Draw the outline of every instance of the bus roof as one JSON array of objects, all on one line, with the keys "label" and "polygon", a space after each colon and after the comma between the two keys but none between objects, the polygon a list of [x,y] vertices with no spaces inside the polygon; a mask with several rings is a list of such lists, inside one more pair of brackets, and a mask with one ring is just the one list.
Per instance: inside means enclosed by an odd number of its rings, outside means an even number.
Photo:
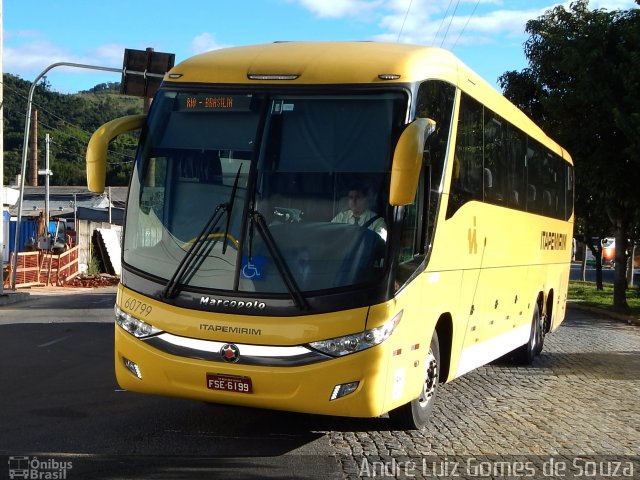
[{"label": "bus roof", "polygon": [[336,85],[377,85],[418,82],[428,79],[439,79],[455,85],[525,131],[571,162],[568,153],[545,135],[538,126],[506,99],[492,86],[469,68],[449,51],[440,48],[406,44],[362,41],[358,42],[285,42],[218,49],[191,57],[176,65],[164,78],[165,85],[173,83],[241,84]]},{"label": "bus roof", "polygon": [[[290,83],[303,84],[359,84],[386,83],[391,80],[380,80],[379,75],[401,75],[395,82],[411,82],[435,76],[446,76],[454,81],[457,74],[457,60],[450,52],[437,48],[395,43],[363,42],[279,42],[275,43],[219,49],[194,56],[182,62],[172,69],[168,74],[183,74],[178,81],[185,82],[228,83],[236,84],[247,83],[282,83],[277,79],[256,81],[248,77],[252,75],[291,75],[297,78]],[[171,81],[171,77],[166,76],[165,81]]]}]

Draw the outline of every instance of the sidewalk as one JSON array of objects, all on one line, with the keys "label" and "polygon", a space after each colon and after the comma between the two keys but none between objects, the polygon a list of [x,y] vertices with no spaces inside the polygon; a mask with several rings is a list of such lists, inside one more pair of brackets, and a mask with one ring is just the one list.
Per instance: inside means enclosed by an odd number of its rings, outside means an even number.
[{"label": "sidewalk", "polygon": [[29,300],[32,295],[70,295],[91,292],[116,292],[117,286],[78,287],[48,286],[36,286],[17,290],[5,289],[0,296],[0,307],[7,305]]}]

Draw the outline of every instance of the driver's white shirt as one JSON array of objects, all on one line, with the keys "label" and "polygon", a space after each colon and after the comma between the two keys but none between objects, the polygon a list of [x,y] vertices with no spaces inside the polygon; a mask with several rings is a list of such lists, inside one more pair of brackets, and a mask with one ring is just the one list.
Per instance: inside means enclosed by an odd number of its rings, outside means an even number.
[{"label": "driver's white shirt", "polygon": [[[352,210],[349,209],[339,213],[332,219],[332,223],[337,223],[356,224],[360,226],[365,225],[368,221],[377,216],[377,214],[370,210],[365,210],[360,216],[355,216]],[[385,240],[387,235],[385,220],[381,217],[379,217],[371,223],[368,228],[376,232]]]}]

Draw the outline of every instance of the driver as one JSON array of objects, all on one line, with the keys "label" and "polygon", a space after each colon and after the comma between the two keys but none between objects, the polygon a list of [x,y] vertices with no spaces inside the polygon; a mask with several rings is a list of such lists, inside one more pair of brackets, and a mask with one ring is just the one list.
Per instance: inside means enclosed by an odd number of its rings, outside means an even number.
[{"label": "driver", "polygon": [[333,223],[343,223],[364,226],[376,232],[384,240],[386,240],[387,233],[385,220],[369,208],[369,197],[363,187],[359,186],[354,186],[348,192],[348,209],[337,214],[332,220]]}]

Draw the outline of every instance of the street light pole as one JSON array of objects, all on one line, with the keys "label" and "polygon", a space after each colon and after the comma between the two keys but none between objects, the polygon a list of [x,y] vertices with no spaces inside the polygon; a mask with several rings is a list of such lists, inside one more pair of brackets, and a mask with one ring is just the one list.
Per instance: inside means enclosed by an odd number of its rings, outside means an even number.
[{"label": "street light pole", "polygon": [[110,72],[124,74],[140,76],[144,78],[150,77],[163,78],[165,74],[126,70],[123,68],[116,68],[74,63],[68,62],[59,62],[48,66],[38,75],[31,85],[28,96],[27,105],[27,110],[25,118],[25,124],[22,157],[20,189],[14,247],[15,251],[13,256],[12,281],[13,289],[16,290],[16,280],[18,257],[18,245],[20,236],[22,209],[26,171],[31,112],[33,103],[33,97],[37,84],[48,72],[54,68],[62,66]]},{"label": "street light pole", "polygon": [[38,82],[52,69],[60,66],[64,66],[122,73],[122,69],[63,62],[58,62],[49,66],[38,75],[31,85],[28,95],[23,144],[19,200],[18,207],[17,220],[14,239],[14,249],[11,284],[14,290],[16,289],[16,280],[18,257],[18,250],[21,226],[22,214],[22,208],[26,173],[30,126],[34,92]]}]

